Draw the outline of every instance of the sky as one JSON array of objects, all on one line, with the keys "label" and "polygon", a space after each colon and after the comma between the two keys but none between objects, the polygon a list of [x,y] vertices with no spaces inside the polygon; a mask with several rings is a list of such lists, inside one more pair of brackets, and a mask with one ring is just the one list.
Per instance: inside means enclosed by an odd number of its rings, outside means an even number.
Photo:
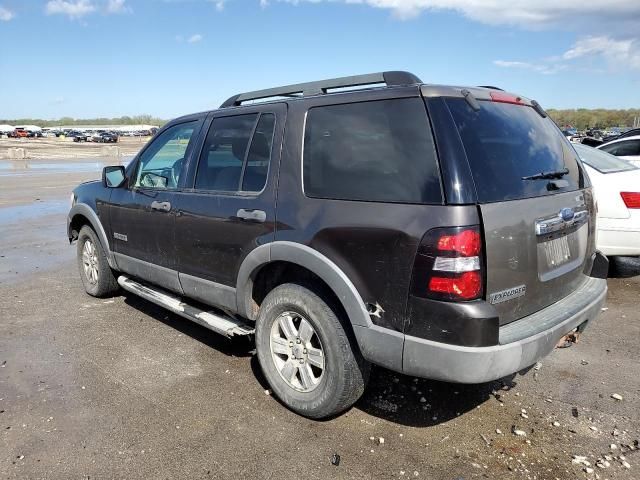
[{"label": "sky", "polygon": [[340,76],[389,70],[406,70],[414,73],[426,83],[465,85],[494,85],[539,101],[546,108],[640,108],[640,0],[293,0],[0,0],[0,118],[86,118],[149,114],[166,119],[193,112],[214,109],[229,96],[246,91]]}]

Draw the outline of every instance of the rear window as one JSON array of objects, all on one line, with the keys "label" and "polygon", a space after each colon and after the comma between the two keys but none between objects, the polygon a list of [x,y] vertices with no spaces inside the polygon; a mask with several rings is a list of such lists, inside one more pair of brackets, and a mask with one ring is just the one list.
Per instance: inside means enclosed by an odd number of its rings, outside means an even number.
[{"label": "rear window", "polygon": [[304,143],[303,170],[305,194],[310,197],[333,199],[426,204],[443,202],[434,144],[424,105],[418,98],[408,98],[316,107],[310,109],[307,115]]},{"label": "rear window", "polygon": [[638,169],[635,166],[610,154],[594,148],[580,144],[573,145],[582,161],[588,165],[602,173],[613,173]]},{"label": "rear window", "polygon": [[[483,203],[528,198],[575,190],[584,186],[583,174],[579,167],[576,153],[550,118],[542,118],[533,108],[526,106],[484,101],[480,102],[481,107],[479,111],[474,111],[464,99],[449,98],[447,104],[455,122],[466,152],[472,172],[479,202]],[[569,172],[561,178],[570,185],[559,190],[549,189],[550,179],[523,180],[522,178],[544,172],[560,171],[566,168]]]},{"label": "rear window", "polygon": [[600,149],[606,152],[616,156],[636,156],[640,155],[640,140],[627,140],[609,144],[602,147]]}]

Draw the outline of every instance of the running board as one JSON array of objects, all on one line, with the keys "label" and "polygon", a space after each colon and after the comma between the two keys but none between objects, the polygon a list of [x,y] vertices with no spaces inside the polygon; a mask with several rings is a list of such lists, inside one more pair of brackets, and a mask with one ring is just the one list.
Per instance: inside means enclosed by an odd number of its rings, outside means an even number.
[{"label": "running board", "polygon": [[235,318],[216,312],[203,310],[186,303],[176,296],[165,291],[139,283],[122,274],[118,279],[118,283],[122,288],[143,298],[167,309],[208,329],[230,338],[234,336],[249,335],[254,334],[255,328]]}]

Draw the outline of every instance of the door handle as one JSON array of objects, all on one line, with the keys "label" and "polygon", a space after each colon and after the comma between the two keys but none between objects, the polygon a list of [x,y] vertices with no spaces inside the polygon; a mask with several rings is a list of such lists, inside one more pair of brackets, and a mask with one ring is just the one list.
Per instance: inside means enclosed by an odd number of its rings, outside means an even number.
[{"label": "door handle", "polygon": [[156,210],[167,212],[171,211],[171,206],[170,202],[161,202],[153,201],[151,204],[151,209]]},{"label": "door handle", "polygon": [[252,221],[260,223],[264,223],[266,220],[266,212],[262,210],[256,210],[254,209],[250,210],[244,209],[238,209],[236,216],[243,220]]}]

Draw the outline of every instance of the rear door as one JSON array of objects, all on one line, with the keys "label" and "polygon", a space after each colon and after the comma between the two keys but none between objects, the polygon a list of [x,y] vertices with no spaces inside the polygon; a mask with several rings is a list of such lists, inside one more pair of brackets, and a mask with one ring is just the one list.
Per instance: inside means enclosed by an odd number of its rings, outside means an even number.
[{"label": "rear door", "polygon": [[472,175],[483,224],[486,249],[486,299],[495,306],[504,324],[543,309],[573,292],[586,279],[584,271],[593,251],[593,204],[588,183],[574,150],[549,118],[544,118],[528,105],[498,101],[479,101],[480,109],[474,109],[464,98],[449,98],[446,102],[462,141]]},{"label": "rear door", "polygon": [[235,309],[235,287],[239,266],[248,253],[258,246],[273,240],[276,220],[275,215],[276,188],[281,144],[286,112],[286,104],[273,104],[241,109],[241,114],[236,110],[214,112],[212,116],[206,137],[197,161],[192,162],[189,177],[189,189],[179,194],[177,203],[176,238],[178,266],[181,284],[186,294],[202,301],[231,309]]}]

